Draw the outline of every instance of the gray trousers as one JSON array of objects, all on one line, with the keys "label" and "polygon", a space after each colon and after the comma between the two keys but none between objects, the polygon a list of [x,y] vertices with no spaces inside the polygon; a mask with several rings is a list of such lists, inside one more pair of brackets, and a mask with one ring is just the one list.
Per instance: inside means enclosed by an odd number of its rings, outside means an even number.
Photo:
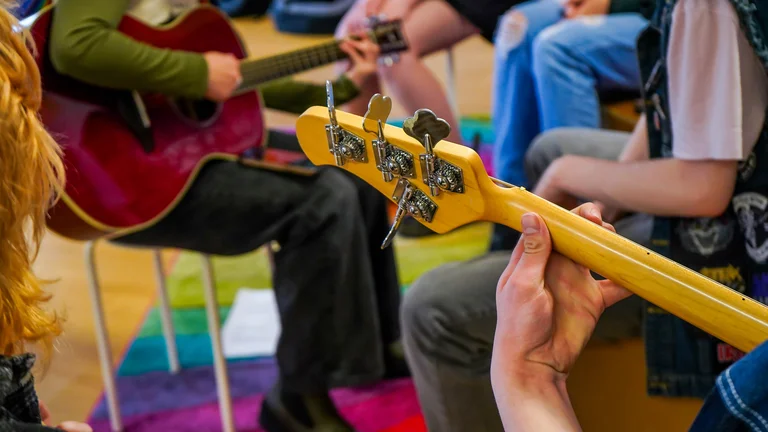
[{"label": "gray trousers", "polygon": [[[489,372],[496,321],[495,295],[497,283],[509,260],[510,251],[492,253],[470,261],[445,265],[424,275],[411,286],[403,300],[402,327],[406,353],[429,430],[439,432],[488,432],[503,431],[492,391]],[[590,129],[560,129],[545,133],[533,143],[526,157],[527,176],[535,184],[551,161],[567,153],[616,160],[628,139],[628,134]],[[634,295],[606,310],[596,328],[593,339],[612,340],[641,336],[642,300]],[[650,237],[652,218],[647,215],[634,215],[617,222],[617,232],[639,243],[647,243]]]},{"label": "gray trousers", "polygon": [[[386,360],[384,346],[400,339],[399,323],[400,289],[392,247],[381,251],[380,244],[388,230],[387,201],[385,197],[361,180],[339,169],[328,167],[319,169],[317,175],[305,176],[253,168],[227,161],[207,163],[177,207],[156,225],[117,240],[126,244],[180,248],[218,255],[234,255],[249,252],[270,241],[277,241],[281,247],[276,254],[273,281],[282,329],[276,355],[284,389],[297,392],[322,392],[330,388],[368,384],[382,377]],[[296,136],[272,132],[270,136],[270,146],[301,152]]]}]

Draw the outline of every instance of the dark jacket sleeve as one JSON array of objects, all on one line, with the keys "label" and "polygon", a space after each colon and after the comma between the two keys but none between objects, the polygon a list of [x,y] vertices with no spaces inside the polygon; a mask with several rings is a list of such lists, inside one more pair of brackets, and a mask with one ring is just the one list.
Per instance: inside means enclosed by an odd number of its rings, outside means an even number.
[{"label": "dark jacket sleeve", "polygon": [[[266,107],[296,114],[300,114],[310,107],[318,105],[325,106],[327,102],[325,85],[298,81],[287,79],[282,79],[265,84],[260,88]],[[333,84],[335,103],[337,107],[351,100],[359,94],[359,90],[355,84],[344,75],[341,75]]]},{"label": "dark jacket sleeve", "polygon": [[110,88],[155,92],[173,96],[196,98],[203,97],[207,89],[207,64],[201,54],[156,48],[137,41],[115,30],[128,8],[130,0],[58,0],[53,16],[50,45],[50,58],[58,72],[90,84]]},{"label": "dark jacket sleeve", "polygon": [[649,20],[651,19],[655,8],[656,2],[655,0],[612,0],[610,5],[609,14],[626,13],[639,13]]}]

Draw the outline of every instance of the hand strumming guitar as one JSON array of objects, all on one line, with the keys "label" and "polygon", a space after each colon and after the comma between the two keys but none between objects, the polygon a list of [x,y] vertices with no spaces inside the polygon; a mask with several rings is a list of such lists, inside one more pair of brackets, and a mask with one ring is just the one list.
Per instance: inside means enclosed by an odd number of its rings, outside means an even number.
[{"label": "hand strumming guitar", "polygon": [[350,67],[346,73],[347,77],[359,88],[371,77],[376,73],[378,67],[377,63],[380,50],[379,46],[366,37],[360,40],[347,39],[341,43],[340,48],[350,57]]},{"label": "hand strumming guitar", "polygon": [[242,81],[242,77],[240,71],[240,62],[238,58],[231,54],[227,54],[218,52],[207,52],[204,55],[208,68],[208,88],[204,97],[214,101],[221,102],[229,99]]}]

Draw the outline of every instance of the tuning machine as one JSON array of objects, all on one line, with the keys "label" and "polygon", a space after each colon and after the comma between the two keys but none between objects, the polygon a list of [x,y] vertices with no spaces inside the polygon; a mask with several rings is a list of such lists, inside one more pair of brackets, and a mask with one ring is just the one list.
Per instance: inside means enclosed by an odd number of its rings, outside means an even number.
[{"label": "tuning machine", "polygon": [[384,249],[390,245],[404,217],[408,215],[428,223],[432,221],[438,208],[436,204],[423,192],[412,185],[408,179],[400,178],[393,193],[392,198],[398,205],[392,225],[380,248]]},{"label": "tuning machine", "polygon": [[343,166],[347,161],[351,161],[365,163],[368,161],[366,148],[364,139],[350,132],[345,130],[339,126],[336,117],[334,96],[332,83],[326,80],[327,104],[329,114],[330,124],[326,125],[326,133],[330,152],[334,155],[335,161],[337,166]]},{"label": "tuning machine", "polygon": [[432,196],[438,196],[441,190],[456,193],[464,193],[464,182],[462,169],[438,157],[434,151],[436,145],[450,134],[450,125],[444,120],[436,116],[430,109],[420,109],[411,117],[404,122],[403,129],[407,134],[417,140],[425,147],[426,153],[419,156],[424,183],[428,185]]},{"label": "tuning machine", "polygon": [[414,156],[411,154],[389,143],[385,137],[383,127],[392,109],[392,102],[390,98],[377,93],[371,99],[369,103],[368,108],[363,120],[363,130],[376,136],[372,143],[375,158],[376,166],[382,173],[383,179],[387,182],[391,181],[396,177],[402,177],[415,178]]}]

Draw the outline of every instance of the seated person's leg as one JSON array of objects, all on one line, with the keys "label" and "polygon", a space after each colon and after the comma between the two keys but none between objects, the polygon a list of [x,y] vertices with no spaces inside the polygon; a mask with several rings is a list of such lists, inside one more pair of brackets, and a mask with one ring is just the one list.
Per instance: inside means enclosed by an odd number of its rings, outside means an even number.
[{"label": "seated person's leg", "polygon": [[[529,92],[535,100],[524,104],[518,99],[504,100],[493,110],[497,118],[497,141],[495,163],[499,178],[517,185],[533,187],[535,183],[522,168],[523,156],[531,141],[531,128],[535,127],[535,133],[563,126],[599,128],[600,124],[600,109],[599,92],[639,89],[640,78],[636,60],[635,39],[648,22],[639,14],[618,14],[598,17],[587,17],[560,21],[541,30],[529,44],[531,78],[532,86],[504,87],[497,83],[497,94],[506,92],[507,97]],[[496,226],[491,250],[509,249],[515,245],[517,234],[506,227]],[[509,60],[508,51],[504,48],[502,36],[510,38],[501,32],[497,42],[497,57]],[[520,26],[520,16],[510,15],[508,27]],[[497,75],[506,73],[504,68],[497,65]],[[507,78],[503,75],[497,82],[503,84]],[[513,77],[519,80],[520,72],[516,71]]]},{"label": "seated person's leg", "polygon": [[479,431],[488,432],[503,431],[496,407],[488,373],[490,365],[491,350],[496,322],[495,289],[499,278],[509,260],[509,252],[497,252],[467,262],[444,265],[422,276],[407,291],[403,301],[403,339],[409,364],[417,389],[420,402],[429,430],[444,432],[463,431],[472,432]]},{"label": "seated person's leg", "polygon": [[637,64],[636,41],[638,36],[648,23],[640,14],[627,13],[593,17],[584,17],[562,21],[540,33],[533,45],[534,70],[542,131],[558,127],[575,127],[601,128],[600,100],[598,95],[617,91],[623,93],[640,91],[640,78]]},{"label": "seated person's leg", "polygon": [[560,2],[553,0],[539,0],[523,3],[507,12],[500,19],[495,40],[495,52],[494,79],[492,93],[492,116],[495,135],[494,152],[494,166],[496,177],[504,181],[519,186],[528,186],[523,174],[524,154],[531,141],[540,133],[535,82],[533,72],[532,45],[538,34],[561,19],[563,10]]},{"label": "seated person's leg", "polygon": [[[205,167],[179,205],[154,227],[119,239],[124,243],[182,248],[220,255],[234,255],[251,251],[270,241],[278,241],[281,250],[275,254],[274,286],[282,324],[282,333],[276,350],[281,379],[262,407],[262,425],[271,432],[288,425],[334,424],[342,430],[352,430],[335,411],[328,395],[328,389],[374,382],[384,376],[387,345],[399,337],[397,314],[399,289],[391,250],[373,256],[369,239],[386,230],[386,216],[383,202],[378,207],[361,198],[361,191],[345,174],[335,169],[320,169],[317,175],[308,177],[247,167],[234,162],[212,162]],[[377,211],[381,213],[376,221],[369,221]]]},{"label": "seated person's leg", "polygon": [[[539,33],[562,19],[563,8],[560,2],[552,0],[535,0],[523,3],[511,9],[500,19],[495,40],[495,52],[494,79],[492,91],[492,115],[495,137],[493,161],[496,177],[506,182],[521,186],[528,186],[523,167],[525,152],[531,142],[541,130],[537,105],[536,87],[533,72],[533,43]],[[490,251],[511,250],[515,245],[517,236],[516,231],[502,225],[495,225],[490,247]]]}]

